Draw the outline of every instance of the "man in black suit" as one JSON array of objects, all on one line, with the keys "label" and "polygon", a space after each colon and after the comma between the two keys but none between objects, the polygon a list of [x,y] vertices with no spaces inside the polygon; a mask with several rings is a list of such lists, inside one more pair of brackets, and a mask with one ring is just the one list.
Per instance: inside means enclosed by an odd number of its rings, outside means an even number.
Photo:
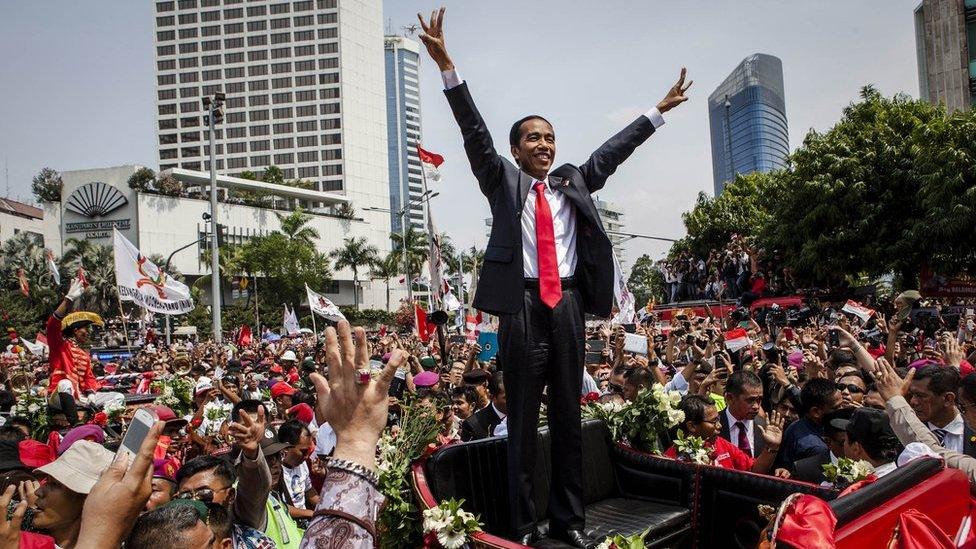
[{"label": "man in black suit", "polygon": [[847,441],[847,430],[831,424],[834,419],[849,421],[855,409],[851,408],[843,408],[825,415],[823,419],[824,434],[823,439],[829,449],[829,453],[820,453],[794,461],[792,479],[818,484],[826,480],[822,466],[831,463],[836,464],[838,459],[847,457],[845,453],[845,445]]},{"label": "man in black suit", "polygon": [[766,422],[763,418],[758,416],[763,398],[763,385],[761,379],[752,371],[740,370],[730,375],[727,380],[724,396],[728,407],[720,414],[721,426],[720,436],[724,438],[752,457],[758,457],[765,449],[765,444],[761,429],[766,427]]},{"label": "man in black suit", "polygon": [[[538,414],[543,387],[547,387],[549,423],[552,435],[552,477],[549,501],[550,535],[582,548],[590,543],[583,532],[584,522],[579,398],[582,380],[585,338],[584,313],[608,317],[612,307],[614,270],[611,245],[590,194],[601,189],[619,165],[663,123],[662,114],[687,100],[684,68],[679,81],[656,107],[606,142],[581,167],[568,164],[551,171],[556,149],[554,129],[543,117],[532,114],[514,123],[508,139],[515,165],[497,153],[487,127],[446,50],[442,28],[444,8],[425,19],[419,16],[424,32],[420,37],[442,74],[450,107],[459,125],[470,166],[492,210],[492,228],[473,306],[500,317],[498,363],[505,373],[508,405],[508,454],[510,506],[513,534],[526,545],[537,539],[532,481],[536,459]],[[547,76],[540,74],[538,81],[521,83],[548,93]]]},{"label": "man in black suit", "polygon": [[490,398],[488,406],[476,412],[462,423],[460,434],[462,441],[476,440],[491,437],[495,429],[507,415],[506,393],[503,378],[503,372],[497,372],[489,379],[488,388]]}]

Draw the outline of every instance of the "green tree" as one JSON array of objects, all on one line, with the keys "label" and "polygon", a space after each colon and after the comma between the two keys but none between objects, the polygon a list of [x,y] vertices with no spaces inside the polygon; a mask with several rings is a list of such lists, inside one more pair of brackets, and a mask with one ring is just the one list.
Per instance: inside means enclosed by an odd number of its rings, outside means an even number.
[{"label": "green tree", "polygon": [[50,168],[44,167],[32,180],[32,191],[36,199],[41,202],[59,202],[61,199],[63,184],[60,173]]},{"label": "green tree", "polygon": [[359,268],[372,266],[378,259],[378,251],[375,246],[369,245],[365,237],[351,237],[345,239],[342,247],[333,251],[330,255],[334,261],[334,268],[339,269],[349,268],[353,271],[354,291],[354,308],[359,309],[359,298],[358,294],[359,286]]},{"label": "green tree", "polygon": [[404,254],[406,257],[406,261],[408,269],[406,283],[412,285],[412,280],[415,275],[420,273],[428,254],[428,241],[426,235],[415,230],[412,226],[408,226],[404,234],[396,233],[391,233],[390,237],[393,242],[393,253],[401,264],[404,262]]},{"label": "green tree", "polygon": [[703,192],[699,193],[695,206],[691,211],[682,214],[682,219],[687,231],[686,239],[674,246],[672,252],[688,249],[697,256],[706,258],[711,250],[720,249],[726,245],[733,234],[752,237],[759,233],[768,218],[763,201],[763,194],[772,184],[777,175],[773,174],[755,172],[748,174],[741,174],[717,197],[708,196]]},{"label": "green tree", "polygon": [[155,182],[155,172],[151,169],[146,167],[142,167],[130,176],[127,182],[129,188],[141,191],[145,191],[151,189]]},{"label": "green tree", "polygon": [[626,285],[634,296],[636,305],[639,309],[652,299],[662,303],[665,293],[663,276],[647,254],[643,254],[635,261]]},{"label": "green tree", "polygon": [[403,275],[403,265],[396,254],[391,252],[373,263],[370,273],[370,278],[374,280],[383,280],[386,287],[386,311],[390,311],[390,280]]},{"label": "green tree", "polygon": [[281,227],[280,231],[285,235],[290,242],[296,242],[314,247],[314,241],[320,238],[318,231],[312,227],[307,226],[309,222],[313,219],[313,216],[304,212],[301,207],[286,215],[275,212]]}]

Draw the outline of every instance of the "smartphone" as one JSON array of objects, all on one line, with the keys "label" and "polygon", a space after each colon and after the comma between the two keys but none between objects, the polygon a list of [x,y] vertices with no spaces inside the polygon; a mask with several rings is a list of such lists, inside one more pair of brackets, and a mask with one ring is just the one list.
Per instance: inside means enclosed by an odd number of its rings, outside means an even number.
[{"label": "smartphone", "polygon": [[828,338],[829,344],[831,348],[836,348],[840,346],[839,336],[839,332],[836,330],[829,330],[828,334]]},{"label": "smartphone", "polygon": [[624,324],[622,325],[626,333],[628,333],[632,334],[636,332],[636,324],[632,323],[628,324]]},{"label": "smartphone", "polygon": [[587,340],[587,347],[590,351],[594,351],[598,352],[603,350],[607,343],[603,340]]},{"label": "smartphone", "polygon": [[406,369],[402,368],[398,368],[395,373],[394,379],[391,382],[388,393],[389,396],[394,397],[398,399],[402,399],[406,385]]},{"label": "smartphone", "polygon": [[603,357],[602,352],[587,351],[585,355],[585,364],[603,364]]},{"label": "smartphone", "polygon": [[157,419],[155,413],[146,408],[142,408],[136,411],[125,433],[117,453],[125,452],[131,457],[137,454],[140,449],[143,442],[148,435],[150,429]]},{"label": "smartphone", "polygon": [[624,350],[635,354],[646,355],[647,353],[647,338],[641,335],[625,333]]},{"label": "smartphone", "polygon": [[787,340],[788,340],[792,341],[795,337],[795,335],[793,329],[789,327],[785,327],[784,329],[783,327],[783,333]]}]

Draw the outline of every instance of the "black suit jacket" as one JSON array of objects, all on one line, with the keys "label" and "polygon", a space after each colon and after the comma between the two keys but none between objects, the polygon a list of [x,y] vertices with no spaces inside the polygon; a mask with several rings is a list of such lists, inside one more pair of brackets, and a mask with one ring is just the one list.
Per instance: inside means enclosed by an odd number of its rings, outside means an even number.
[{"label": "black suit jacket", "polygon": [[476,412],[471,416],[462,422],[460,435],[462,441],[476,440],[490,437],[494,428],[501,423],[501,419],[495,411],[493,406],[489,404],[488,406]]},{"label": "black suit jacket", "polygon": [[972,430],[968,425],[964,427],[964,453],[972,457],[976,457],[976,431]]},{"label": "black suit jacket", "polygon": [[794,463],[794,471],[791,477],[793,479],[816,484],[820,484],[826,480],[822,466],[830,463],[830,453],[825,454],[821,453],[798,460]]},{"label": "black suit jacket", "polygon": [[[757,416],[753,422],[753,440],[752,457],[756,457],[765,449],[766,445],[759,426],[766,427],[766,421],[761,417]],[[730,425],[728,417],[727,410],[723,410],[720,414],[721,426],[720,436],[728,440],[734,445],[738,446],[738,441],[730,438]]]},{"label": "black suit jacket", "polygon": [[[497,153],[487,127],[471,97],[466,82],[444,91],[461,131],[469,162],[482,192],[488,199],[492,213],[492,227],[473,304],[477,309],[494,314],[513,314],[521,311],[525,284],[522,251],[521,215],[533,178]],[[558,192],[563,192],[576,208],[577,237],[576,242],[577,264],[575,273],[585,312],[603,317],[610,316],[613,299],[613,277],[612,244],[604,229],[591,195],[603,187],[607,179],[630,154],[654,132],[654,126],[647,117],[641,116],[595,151],[582,166],[566,164],[549,173],[549,185]]]}]

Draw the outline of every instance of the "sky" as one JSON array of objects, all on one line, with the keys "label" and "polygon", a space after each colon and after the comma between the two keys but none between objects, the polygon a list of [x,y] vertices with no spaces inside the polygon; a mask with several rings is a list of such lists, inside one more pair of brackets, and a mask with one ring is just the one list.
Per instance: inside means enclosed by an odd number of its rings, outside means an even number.
[{"label": "sky", "polygon": [[[627,232],[671,238],[684,236],[681,213],[691,208],[699,191],[713,192],[706,97],[744,57],[761,51],[783,60],[791,149],[799,145],[808,131],[830,129],[864,84],[873,84],[885,94],[905,93],[918,97],[913,10],[919,0],[603,0],[536,0],[531,2],[448,0],[445,27],[446,44],[503,154],[510,123],[526,114],[539,113],[554,123],[557,139],[556,164],[583,162],[600,143],[660,100],[685,66],[693,82],[689,101],[666,115],[666,124],[613,175],[598,196],[623,207]],[[65,170],[128,164],[156,166],[152,0],[3,0],[0,4],[0,180],[2,194],[30,201],[30,179],[44,166]],[[436,66],[422,53],[421,81],[424,147],[446,156],[431,213],[439,229],[452,235],[456,247],[485,246],[488,206],[467,166],[457,128],[444,97]],[[415,22],[417,10],[428,12],[441,4],[415,0],[384,0],[384,16],[394,33]],[[667,249],[668,243],[635,238],[626,244],[629,263],[645,252],[658,259]]]}]

